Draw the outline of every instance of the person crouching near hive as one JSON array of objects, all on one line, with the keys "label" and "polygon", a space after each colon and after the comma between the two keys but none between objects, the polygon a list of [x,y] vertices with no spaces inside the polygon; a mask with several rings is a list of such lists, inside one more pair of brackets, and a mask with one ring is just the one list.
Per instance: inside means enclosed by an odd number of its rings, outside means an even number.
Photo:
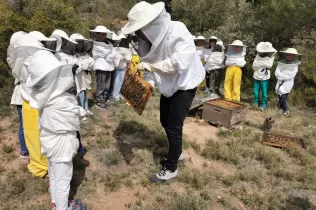
[{"label": "person crouching near hive", "polygon": [[224,85],[224,96],[226,100],[240,101],[240,91],[242,75],[242,69],[241,69],[246,63],[245,59],[246,51],[246,47],[243,43],[243,42],[239,40],[236,40],[232,42],[234,43],[228,45],[228,49],[226,54],[226,58],[225,65],[227,66]]},{"label": "person crouching near hive", "polygon": [[279,100],[278,107],[282,109],[283,113],[283,116],[289,116],[290,114],[288,109],[287,100],[288,96],[292,89],[294,85],[294,79],[298,71],[298,67],[301,63],[301,54],[299,54],[295,48],[289,48],[285,51],[280,51],[278,64],[275,71],[275,75],[277,79],[277,83],[275,89],[276,92],[279,96]]},{"label": "person crouching near hive", "polygon": [[[93,41],[87,39],[80,34],[79,33],[75,33],[70,36],[70,40],[71,39],[79,44],[75,44],[75,55],[80,65],[76,71],[75,78],[76,87],[77,91],[79,105],[86,111],[88,117],[93,115],[93,113],[89,110],[87,94],[87,90],[91,90],[91,71],[93,68],[94,63],[94,59],[90,56],[92,52],[93,45]],[[85,117],[82,119],[84,121],[88,119]]]},{"label": "person crouching near hive", "polygon": [[268,104],[268,93],[269,87],[270,73],[270,69],[273,65],[274,60],[274,56],[277,51],[277,50],[273,48],[272,44],[269,42],[260,42],[257,46],[256,48],[257,54],[253,62],[252,69],[253,67],[254,72],[253,76],[254,82],[254,90],[253,88],[254,94],[253,105],[254,109],[259,107],[259,96],[261,90],[262,96],[262,100],[260,108],[261,112],[265,110]]},{"label": "person crouching near hive", "polygon": [[182,22],[175,21],[171,21],[170,14],[166,12],[164,3],[160,2],[153,4],[142,1],[134,6],[128,14],[129,23],[122,29],[122,34],[129,34],[133,32],[140,38],[139,50],[142,63],[138,64],[138,69],[146,70],[145,79],[153,86],[157,84],[161,93],[160,104],[160,121],[166,133],[168,139],[169,145],[168,155],[160,171],[148,179],[152,182],[165,182],[177,178],[178,174],[177,165],[182,153],[182,136],[183,124],[189,109],[195,96],[197,86],[202,82],[205,77],[205,71],[198,55],[197,54],[191,34]]},{"label": "person crouching near hive", "polygon": [[72,159],[77,153],[79,146],[79,141],[77,137],[77,132],[80,126],[80,119],[86,115],[85,110],[78,106],[76,98],[71,94],[66,92],[73,84],[73,75],[72,70],[73,64],[63,64],[49,51],[42,50],[35,53],[33,57],[25,64],[27,70],[30,76],[27,79],[26,83],[27,87],[31,89],[30,98],[30,105],[40,111],[39,125],[40,127],[40,137],[42,148],[42,153],[48,158],[49,164],[49,176],[50,186],[49,190],[51,194],[52,204],[52,209],[57,210],[70,210],[77,209],[68,203],[68,199],[70,187],[70,183],[73,173],[73,166]]},{"label": "person crouching near hive", "polygon": [[39,114],[38,110],[31,107],[29,102],[30,98],[30,89],[26,85],[26,81],[29,75],[23,63],[29,60],[36,52],[40,50],[45,49],[43,45],[32,36],[29,34],[24,34],[14,41],[8,52],[8,56],[15,76],[19,81],[20,87],[20,92],[23,99],[22,110],[22,120],[24,132],[24,137],[27,149],[30,157],[30,161],[27,167],[30,172],[35,176],[39,177],[43,177],[47,174],[48,168],[48,163],[46,157],[41,154],[40,133],[38,125],[38,120]]}]

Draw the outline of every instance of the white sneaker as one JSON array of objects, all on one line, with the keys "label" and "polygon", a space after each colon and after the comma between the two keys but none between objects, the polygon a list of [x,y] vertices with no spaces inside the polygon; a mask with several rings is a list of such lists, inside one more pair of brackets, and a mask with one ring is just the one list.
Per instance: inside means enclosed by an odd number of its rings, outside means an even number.
[{"label": "white sneaker", "polygon": [[205,91],[203,92],[208,93],[210,92],[210,89],[209,88],[205,88]]},{"label": "white sneaker", "polygon": [[178,160],[179,162],[184,161],[184,156],[182,152],[181,155],[180,155]]},{"label": "white sneaker", "polygon": [[218,98],[219,96],[215,93],[211,93],[210,96],[212,98]]},{"label": "white sneaker", "polygon": [[177,170],[173,172],[172,172],[168,170],[164,167],[163,167],[158,173],[150,177],[149,180],[150,182],[157,183],[166,182],[177,178],[178,176],[178,170]]},{"label": "white sneaker", "polygon": [[87,116],[92,116],[93,114],[90,110],[86,110]]},{"label": "white sneaker", "polygon": [[80,120],[82,121],[87,121],[87,118],[85,117]]}]

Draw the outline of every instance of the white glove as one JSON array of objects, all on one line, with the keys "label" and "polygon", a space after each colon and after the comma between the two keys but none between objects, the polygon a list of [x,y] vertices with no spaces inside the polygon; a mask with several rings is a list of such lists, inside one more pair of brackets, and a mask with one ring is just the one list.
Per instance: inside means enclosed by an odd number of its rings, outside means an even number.
[{"label": "white glove", "polygon": [[151,65],[145,62],[140,62],[142,63],[137,64],[137,69],[140,70],[144,71],[145,70],[151,72],[152,72],[152,70]]}]

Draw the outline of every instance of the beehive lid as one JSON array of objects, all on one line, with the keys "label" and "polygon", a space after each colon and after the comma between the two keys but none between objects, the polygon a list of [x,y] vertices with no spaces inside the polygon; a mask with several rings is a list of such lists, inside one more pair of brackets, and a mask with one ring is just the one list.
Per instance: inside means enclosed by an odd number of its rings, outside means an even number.
[{"label": "beehive lid", "polygon": [[245,108],[246,106],[236,102],[230,101],[223,99],[216,99],[211,101],[205,102],[208,104],[213,105],[224,108],[231,110],[235,110]]}]

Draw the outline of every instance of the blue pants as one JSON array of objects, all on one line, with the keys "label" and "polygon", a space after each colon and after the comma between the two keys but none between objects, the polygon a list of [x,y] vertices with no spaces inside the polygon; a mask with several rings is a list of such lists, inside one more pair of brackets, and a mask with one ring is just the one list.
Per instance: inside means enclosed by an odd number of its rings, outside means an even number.
[{"label": "blue pants", "polygon": [[81,107],[86,110],[88,110],[88,99],[86,93],[86,91],[84,90],[80,92],[79,95],[78,102]]},{"label": "blue pants", "polygon": [[113,94],[113,98],[117,100],[119,100],[120,94],[120,90],[122,86],[124,80],[125,74],[125,70],[123,69],[116,69],[115,79],[114,81]]},{"label": "blue pants", "polygon": [[288,94],[284,94],[280,96],[279,97],[279,105],[281,109],[282,107],[283,112],[288,112],[288,108],[287,103]]},{"label": "blue pants", "polygon": [[19,130],[18,134],[20,146],[21,152],[26,153],[24,152],[28,152],[28,150],[26,146],[24,135],[23,123],[22,112],[22,105],[17,105],[17,108],[19,120],[20,125],[19,126]]}]

